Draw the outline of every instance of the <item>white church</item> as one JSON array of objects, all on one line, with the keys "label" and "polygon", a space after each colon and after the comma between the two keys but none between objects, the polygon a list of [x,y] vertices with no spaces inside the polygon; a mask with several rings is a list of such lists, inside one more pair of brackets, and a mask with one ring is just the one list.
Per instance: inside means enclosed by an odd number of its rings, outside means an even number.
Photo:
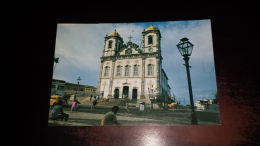
[{"label": "white church", "polygon": [[109,98],[146,99],[163,99],[170,98],[171,94],[171,89],[168,83],[168,78],[165,72],[162,68],[161,43],[161,34],[158,28],[151,25],[151,26],[143,30],[142,34],[143,38],[140,47],[131,41],[132,36],[128,37],[128,41],[125,45],[123,39],[120,35],[116,30],[108,35],[105,36],[103,54],[101,58],[100,73],[99,73],[97,93],[104,98]]}]

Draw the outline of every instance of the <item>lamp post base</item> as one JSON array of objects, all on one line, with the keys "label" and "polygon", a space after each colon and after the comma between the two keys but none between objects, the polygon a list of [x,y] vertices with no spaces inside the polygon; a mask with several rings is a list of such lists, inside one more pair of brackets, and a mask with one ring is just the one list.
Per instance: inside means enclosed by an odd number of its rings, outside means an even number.
[{"label": "lamp post base", "polygon": [[141,99],[146,99],[145,95],[141,95],[140,98]]},{"label": "lamp post base", "polygon": [[191,124],[194,125],[198,125],[198,123],[195,112],[191,112]]}]

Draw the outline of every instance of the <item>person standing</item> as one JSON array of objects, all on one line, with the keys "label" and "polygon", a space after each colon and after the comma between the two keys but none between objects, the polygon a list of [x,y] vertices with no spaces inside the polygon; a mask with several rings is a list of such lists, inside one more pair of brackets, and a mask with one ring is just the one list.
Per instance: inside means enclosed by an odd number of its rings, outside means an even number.
[{"label": "person standing", "polygon": [[68,102],[69,96],[68,95],[64,95],[64,99],[66,103],[67,108],[68,106]]},{"label": "person standing", "polygon": [[113,125],[120,125],[120,124],[117,120],[116,114],[119,110],[119,107],[117,106],[115,106],[111,109],[113,110],[107,113],[106,114],[100,122],[99,126],[100,124],[100,126]]},{"label": "person standing", "polygon": [[90,102],[92,99],[92,95],[91,93]]},{"label": "person standing", "polygon": [[69,117],[69,115],[63,112],[62,101],[59,101],[57,105],[54,106],[51,112],[51,120],[56,120],[61,119],[63,122],[64,117],[66,122],[67,121]]},{"label": "person standing", "polygon": [[127,100],[125,108],[127,112],[129,112],[131,111],[127,108],[129,108],[129,104]]},{"label": "person standing", "polygon": [[95,109],[95,107],[97,103],[96,95],[95,97],[94,95],[93,103],[91,109],[91,110]]}]

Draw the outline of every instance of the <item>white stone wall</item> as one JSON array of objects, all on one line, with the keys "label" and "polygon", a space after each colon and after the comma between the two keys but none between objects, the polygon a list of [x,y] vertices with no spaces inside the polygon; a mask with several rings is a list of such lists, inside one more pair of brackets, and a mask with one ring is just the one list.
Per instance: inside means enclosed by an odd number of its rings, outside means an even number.
[{"label": "white stone wall", "polygon": [[123,87],[126,86],[130,87],[129,88],[129,93],[128,98],[131,99],[132,99],[132,95],[133,89],[137,89],[138,94],[137,96],[138,100],[140,98],[141,88],[141,78],[127,78],[127,81],[126,78],[117,78],[119,79],[114,79],[113,82],[112,92],[114,95],[114,91],[117,87],[119,90],[119,98],[122,98]]},{"label": "white stone wall", "polygon": [[[117,60],[115,63],[114,69],[113,84],[111,90],[112,96],[113,96],[116,86],[119,90],[119,98],[123,97],[122,96],[123,86],[127,85],[123,85],[123,83],[129,83],[127,86],[129,86],[129,96],[128,98],[132,99],[132,92],[134,88],[136,88],[138,93],[137,98],[140,99],[141,89],[142,66],[142,59],[138,58],[139,59],[133,59]],[[144,68],[145,72],[144,81],[144,92],[149,94],[148,90],[148,86],[150,89],[155,89],[157,88],[156,79],[156,58],[152,57],[151,58],[147,58],[145,61]],[[112,61],[105,61],[103,67],[102,77],[100,87],[100,92],[104,92],[104,97],[107,97],[109,93],[110,79],[112,75]],[[152,64],[153,66],[153,75],[148,75],[148,64]],[[125,67],[126,65],[130,65],[129,76],[125,76]],[[134,77],[134,65],[138,65],[138,75]],[[121,66],[121,76],[116,76],[117,74],[117,66]],[[107,77],[104,76],[105,71],[105,67],[110,67],[109,72]],[[105,90],[104,89],[104,84],[106,81]]]},{"label": "white stone wall", "polygon": [[[148,88],[151,89],[152,89],[156,90],[157,86],[156,77],[152,77],[154,78],[145,78],[145,84],[144,88],[146,93],[148,93]],[[157,90],[156,92],[158,92]]]},{"label": "white stone wall", "polygon": [[101,79],[100,90],[100,92],[104,92],[104,95],[102,96],[107,97],[109,93],[109,91],[110,79]]},{"label": "white stone wall", "polygon": [[[139,59],[132,59],[118,60],[115,62],[114,75],[115,78],[118,78],[117,73],[117,66],[121,66],[121,76],[119,77],[141,77],[141,71],[142,63],[142,59],[138,58]],[[125,66],[126,66],[128,65],[130,66],[129,75],[130,76],[125,76]],[[138,67],[138,76],[134,76],[134,65],[137,65]]]}]

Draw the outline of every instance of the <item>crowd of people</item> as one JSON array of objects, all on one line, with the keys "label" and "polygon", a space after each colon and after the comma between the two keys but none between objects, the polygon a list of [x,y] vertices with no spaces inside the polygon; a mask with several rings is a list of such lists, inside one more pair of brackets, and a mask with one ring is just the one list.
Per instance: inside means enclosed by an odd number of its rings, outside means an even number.
[{"label": "crowd of people", "polygon": [[[111,111],[108,111],[101,120],[99,124],[100,126],[111,125],[120,125],[120,124],[117,120],[116,114],[119,110],[119,107],[117,106],[113,106]],[[62,103],[62,101],[60,100],[57,105],[53,106],[53,107],[50,114],[50,119],[53,120],[63,120],[68,121],[69,117],[69,114],[64,113]],[[81,104],[78,100],[74,99],[71,105],[71,112],[73,111],[77,111],[77,110],[79,107],[78,103],[79,104]],[[94,96],[93,102],[92,99],[92,95],[91,93],[90,101],[92,101],[91,111],[92,110],[94,110],[96,105],[97,105],[99,98],[98,96]],[[128,110],[129,105],[128,101],[127,101],[125,106],[126,112],[130,112],[129,108]]]}]

